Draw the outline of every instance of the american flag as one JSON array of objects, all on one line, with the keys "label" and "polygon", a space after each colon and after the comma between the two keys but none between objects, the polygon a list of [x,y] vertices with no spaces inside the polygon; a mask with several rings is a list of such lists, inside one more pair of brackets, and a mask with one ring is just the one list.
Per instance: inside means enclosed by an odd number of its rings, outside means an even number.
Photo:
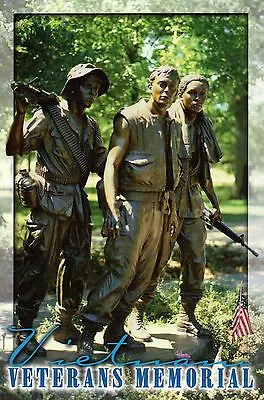
[{"label": "american flag", "polygon": [[250,321],[247,307],[246,298],[244,292],[243,287],[241,284],[240,288],[238,300],[233,321],[232,330],[232,335],[233,341],[235,341],[244,336],[246,336],[252,333],[253,333]]}]

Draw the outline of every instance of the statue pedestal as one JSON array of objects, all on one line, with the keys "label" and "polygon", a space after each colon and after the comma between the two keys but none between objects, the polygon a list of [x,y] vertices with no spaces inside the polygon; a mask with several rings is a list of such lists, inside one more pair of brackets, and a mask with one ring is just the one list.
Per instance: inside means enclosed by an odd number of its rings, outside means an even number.
[{"label": "statue pedestal", "polygon": [[193,362],[206,361],[213,362],[216,355],[217,349],[215,349],[211,340],[207,339],[184,335],[180,335],[176,333],[176,325],[170,324],[160,326],[156,324],[154,325],[147,325],[147,329],[151,333],[153,341],[145,343],[146,351],[138,353],[137,352],[131,353],[125,353],[125,358],[132,360],[139,360],[143,362],[148,362],[158,360],[164,363],[181,358],[180,354],[188,354]]}]

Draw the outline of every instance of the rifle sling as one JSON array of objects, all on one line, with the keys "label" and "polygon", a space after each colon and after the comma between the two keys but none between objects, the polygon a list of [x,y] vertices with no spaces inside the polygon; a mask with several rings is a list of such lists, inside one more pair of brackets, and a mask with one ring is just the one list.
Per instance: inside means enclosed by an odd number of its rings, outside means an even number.
[{"label": "rifle sling", "polygon": [[48,112],[52,119],[54,123],[56,128],[64,140],[69,149],[73,155],[81,171],[84,183],[86,183],[89,173],[89,169],[88,165],[87,160],[81,147],[75,136],[71,127],[66,119],[62,117],[60,110],[58,105],[54,105],[45,105],[43,108]]}]

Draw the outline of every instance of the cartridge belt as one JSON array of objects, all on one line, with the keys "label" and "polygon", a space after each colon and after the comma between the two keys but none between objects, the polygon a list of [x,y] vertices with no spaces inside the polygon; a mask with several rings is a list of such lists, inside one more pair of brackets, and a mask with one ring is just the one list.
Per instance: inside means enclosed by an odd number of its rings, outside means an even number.
[{"label": "cartridge belt", "polygon": [[73,175],[69,177],[66,177],[54,174],[54,173],[45,170],[45,167],[41,167],[41,166],[37,164],[35,170],[36,173],[44,178],[49,182],[59,184],[65,185],[70,184],[78,184],[80,181],[80,179],[79,175]]}]

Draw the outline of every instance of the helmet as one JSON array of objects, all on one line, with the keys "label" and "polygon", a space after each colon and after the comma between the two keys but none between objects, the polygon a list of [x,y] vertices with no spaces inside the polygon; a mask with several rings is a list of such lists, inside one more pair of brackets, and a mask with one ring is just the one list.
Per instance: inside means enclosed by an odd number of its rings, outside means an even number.
[{"label": "helmet", "polygon": [[92,64],[88,63],[89,64],[79,64],[73,67],[69,72],[67,78],[67,80],[61,92],[61,95],[64,96],[67,94],[68,87],[68,83],[74,79],[80,78],[84,76],[95,72],[101,81],[100,90],[99,88],[98,96],[100,96],[105,93],[108,89],[110,84],[107,76],[104,71],[100,68],[98,68]]}]

